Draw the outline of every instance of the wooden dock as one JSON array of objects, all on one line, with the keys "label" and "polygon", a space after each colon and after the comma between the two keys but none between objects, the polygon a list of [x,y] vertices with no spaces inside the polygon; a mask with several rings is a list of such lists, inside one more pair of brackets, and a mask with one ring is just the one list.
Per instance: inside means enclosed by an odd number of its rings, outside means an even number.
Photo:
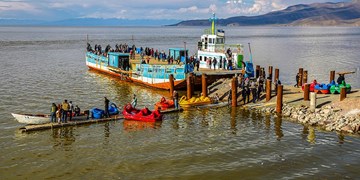
[{"label": "wooden dock", "polygon": [[[23,127],[19,128],[19,131],[24,132],[28,132],[45,130],[74,126],[79,126],[83,125],[94,124],[112,121],[123,120],[125,119],[123,115],[114,115],[109,118],[93,119],[85,120],[73,121],[69,121],[66,123],[50,123],[35,125],[26,125]],[[182,108],[178,109],[170,108],[172,109],[169,109],[161,111],[162,114],[166,114],[180,112],[184,110]]]}]

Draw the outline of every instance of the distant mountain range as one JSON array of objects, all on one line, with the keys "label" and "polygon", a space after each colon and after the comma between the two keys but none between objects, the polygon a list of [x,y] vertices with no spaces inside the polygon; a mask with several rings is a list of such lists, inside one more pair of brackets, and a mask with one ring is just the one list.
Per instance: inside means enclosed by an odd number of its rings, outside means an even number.
[{"label": "distant mountain range", "polygon": [[[268,13],[263,15],[255,16],[241,16],[233,17],[225,19],[218,19],[217,24],[221,26],[243,26],[274,25],[278,25],[282,26],[286,25],[293,26],[360,26],[360,0],[353,0],[352,2],[330,3],[317,3],[308,5],[302,4],[291,6],[283,10]],[[206,26],[210,25],[209,19],[204,20],[193,20],[183,21],[171,26]]]}]

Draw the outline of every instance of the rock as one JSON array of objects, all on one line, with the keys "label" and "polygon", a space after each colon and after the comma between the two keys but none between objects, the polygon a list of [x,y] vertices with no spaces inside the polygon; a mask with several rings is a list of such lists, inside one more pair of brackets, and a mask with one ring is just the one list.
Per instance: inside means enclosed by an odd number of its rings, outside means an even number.
[{"label": "rock", "polygon": [[341,131],[350,132],[348,133],[353,133],[353,128],[349,125],[347,125],[343,127],[342,126]]},{"label": "rock", "polygon": [[329,109],[325,109],[321,111],[323,112],[321,113],[326,114],[330,114],[331,110]]}]

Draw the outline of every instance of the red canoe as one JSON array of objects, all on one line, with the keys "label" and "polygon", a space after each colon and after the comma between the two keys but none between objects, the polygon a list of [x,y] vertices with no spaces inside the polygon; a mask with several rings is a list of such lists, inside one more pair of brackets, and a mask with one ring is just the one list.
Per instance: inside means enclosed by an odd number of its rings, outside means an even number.
[{"label": "red canoe", "polygon": [[132,120],[147,122],[153,122],[162,120],[163,116],[160,112],[159,110],[150,111],[148,108],[144,108],[140,110],[132,107],[130,104],[129,104],[124,107],[123,114],[125,119]]},{"label": "red canoe", "polygon": [[166,100],[165,97],[162,97],[160,101],[155,104],[156,108],[155,106],[155,109],[161,108],[161,110],[165,110],[169,108],[173,108],[175,107],[174,104],[173,100]]}]

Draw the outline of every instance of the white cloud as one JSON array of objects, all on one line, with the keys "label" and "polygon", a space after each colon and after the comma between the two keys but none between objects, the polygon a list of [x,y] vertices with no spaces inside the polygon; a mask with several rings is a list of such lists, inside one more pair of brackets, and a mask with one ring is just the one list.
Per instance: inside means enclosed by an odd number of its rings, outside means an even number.
[{"label": "white cloud", "polygon": [[30,4],[25,2],[15,1],[14,2],[8,1],[0,1],[0,11],[23,11],[32,12],[36,12],[37,10],[34,6]]},{"label": "white cloud", "polygon": [[49,0],[3,1],[0,0],[0,17],[5,18],[9,17],[30,18],[31,12],[37,12],[36,19],[57,19],[70,18],[87,17],[110,18],[145,19],[176,19],[180,20],[193,19],[208,19],[214,11],[219,18],[225,18],[242,15],[246,16],[251,15],[258,15],[267,13],[272,11],[284,9],[290,5],[302,3],[327,2],[325,1],[336,2],[340,0],[195,0],[157,0],[153,1],[145,0],[86,0]]}]

